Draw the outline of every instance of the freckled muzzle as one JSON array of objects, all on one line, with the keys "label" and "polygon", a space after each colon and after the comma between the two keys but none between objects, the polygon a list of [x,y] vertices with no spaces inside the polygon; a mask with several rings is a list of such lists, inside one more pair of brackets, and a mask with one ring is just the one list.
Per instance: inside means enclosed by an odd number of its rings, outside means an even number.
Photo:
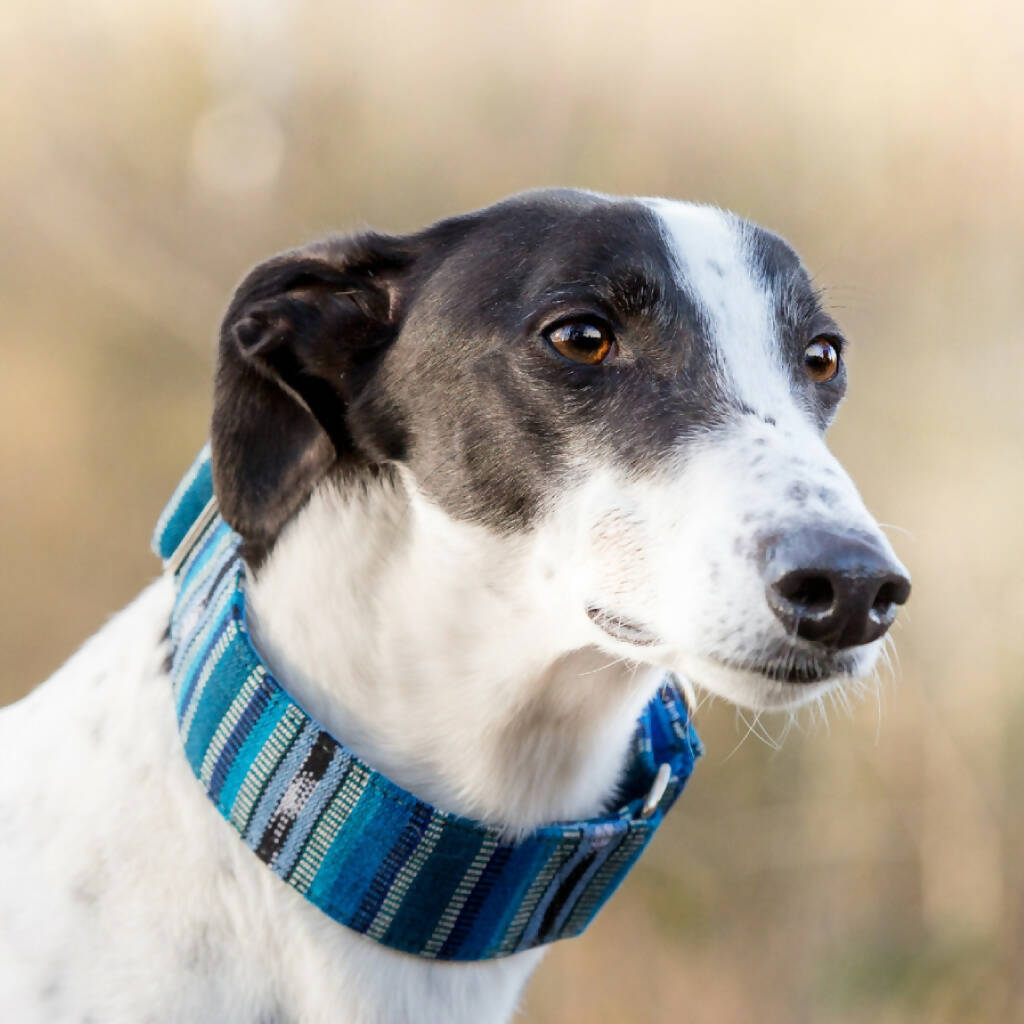
[{"label": "freckled muzzle", "polygon": [[894,621],[898,607],[908,599],[912,583],[901,565],[871,537],[819,528],[805,528],[782,535],[773,535],[760,539],[760,548],[768,605],[789,634],[837,651],[866,644],[882,637]]}]

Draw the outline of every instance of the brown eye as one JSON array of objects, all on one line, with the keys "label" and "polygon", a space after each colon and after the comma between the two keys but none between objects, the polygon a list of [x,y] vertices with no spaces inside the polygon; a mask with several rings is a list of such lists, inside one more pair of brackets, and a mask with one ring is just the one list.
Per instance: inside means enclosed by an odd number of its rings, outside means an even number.
[{"label": "brown eye", "polygon": [[837,375],[840,364],[839,352],[835,344],[829,338],[821,337],[812,341],[807,347],[804,354],[804,366],[809,378],[816,383],[825,383],[831,380]]},{"label": "brown eye", "polygon": [[579,320],[562,323],[546,332],[544,336],[551,346],[564,357],[575,362],[591,365],[596,365],[604,361],[613,350],[614,340],[609,330],[600,324],[590,321]]}]

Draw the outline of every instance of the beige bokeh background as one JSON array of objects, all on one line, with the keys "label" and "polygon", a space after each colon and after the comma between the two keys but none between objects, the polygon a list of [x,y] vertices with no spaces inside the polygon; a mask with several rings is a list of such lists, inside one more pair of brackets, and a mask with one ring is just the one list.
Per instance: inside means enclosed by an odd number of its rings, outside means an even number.
[{"label": "beige bokeh background", "polygon": [[708,756],[654,848],[585,939],[554,948],[524,999],[527,1021],[983,1022],[1024,1020],[1024,498],[1024,322],[1020,310],[1024,270],[1024,7],[1016,0],[926,3],[592,2],[486,5],[456,0],[428,4],[199,0],[150,5],[117,0],[49,5],[7,0],[0,11],[0,537],[0,700],[13,700],[39,681],[157,572],[147,535],[166,497],[206,434],[213,331],[235,281],[254,260],[332,228],[408,229],[526,187],[559,182],[609,191],[695,198],[730,207],[783,233],[800,249],[852,339],[852,391],[832,440],[915,575],[915,595],[896,632],[899,665],[863,698],[799,720],[775,751],[785,719],[749,722],[721,703],[700,712]]}]

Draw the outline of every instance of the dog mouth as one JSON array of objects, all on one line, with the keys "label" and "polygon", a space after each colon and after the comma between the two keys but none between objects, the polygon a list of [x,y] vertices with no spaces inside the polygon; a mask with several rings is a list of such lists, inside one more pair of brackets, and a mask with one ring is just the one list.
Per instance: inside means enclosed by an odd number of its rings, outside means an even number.
[{"label": "dog mouth", "polygon": [[816,684],[845,677],[850,678],[856,675],[858,659],[856,655],[827,652],[816,652],[786,645],[777,645],[755,656],[743,659],[724,657],[712,658],[722,666],[732,671],[758,675],[772,682],[800,685]]},{"label": "dog mouth", "polygon": [[614,639],[639,646],[653,646],[660,642],[659,638],[641,625],[635,622],[596,606],[589,606],[587,610],[587,615],[597,626]]}]

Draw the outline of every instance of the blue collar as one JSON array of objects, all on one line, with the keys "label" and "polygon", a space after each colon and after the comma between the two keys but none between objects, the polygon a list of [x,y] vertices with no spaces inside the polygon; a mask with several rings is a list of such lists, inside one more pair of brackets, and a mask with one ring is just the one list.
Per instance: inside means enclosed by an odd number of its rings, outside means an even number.
[{"label": "blue collar", "polygon": [[176,580],[176,597],[170,623],[171,673],[180,734],[187,759],[211,800],[248,846],[276,874],[334,920],[391,948],[429,958],[466,961],[500,957],[581,933],[639,857],[688,779],[701,748],[683,700],[670,675],[639,719],[617,809],[604,817],[549,825],[511,841],[501,829],[440,810],[400,788],[336,740],[293,701],[270,674],[253,646],[246,626],[245,573],[237,536],[217,513],[207,445],[178,488],[156,528],[152,545]]}]

